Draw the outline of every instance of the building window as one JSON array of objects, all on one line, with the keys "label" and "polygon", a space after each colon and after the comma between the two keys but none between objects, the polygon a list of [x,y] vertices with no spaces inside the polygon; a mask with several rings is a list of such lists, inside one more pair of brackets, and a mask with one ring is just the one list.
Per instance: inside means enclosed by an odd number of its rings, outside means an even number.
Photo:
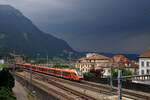
[{"label": "building window", "polygon": [[141,70],[141,74],[143,75],[144,74],[144,70]]},{"label": "building window", "polygon": [[142,61],[141,64],[142,67],[144,67],[144,61]]},{"label": "building window", "polygon": [[149,67],[150,66],[149,62],[146,63],[147,67]]},{"label": "building window", "polygon": [[147,69],[147,74],[149,74],[149,69]]}]

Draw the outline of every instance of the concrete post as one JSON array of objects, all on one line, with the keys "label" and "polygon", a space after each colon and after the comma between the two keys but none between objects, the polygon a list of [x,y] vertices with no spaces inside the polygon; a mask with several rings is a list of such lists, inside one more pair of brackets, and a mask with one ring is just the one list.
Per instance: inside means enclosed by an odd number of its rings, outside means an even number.
[{"label": "concrete post", "polygon": [[122,74],[122,70],[118,70],[118,100],[122,100],[122,79],[121,81]]},{"label": "concrete post", "polygon": [[110,63],[110,82],[111,92],[113,88],[113,84],[112,75],[112,63]]}]

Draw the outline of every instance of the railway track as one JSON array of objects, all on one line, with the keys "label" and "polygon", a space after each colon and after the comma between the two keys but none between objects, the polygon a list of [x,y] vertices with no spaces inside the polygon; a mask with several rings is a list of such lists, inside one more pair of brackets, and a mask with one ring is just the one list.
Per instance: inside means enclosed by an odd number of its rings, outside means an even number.
[{"label": "railway track", "polygon": [[66,91],[71,93],[72,94],[73,94],[79,97],[80,98],[82,98],[84,100],[97,100],[94,98],[89,96],[82,93],[80,93],[74,90],[59,84],[51,80],[48,80],[48,84],[49,83],[53,85]]},{"label": "railway track", "polygon": [[[88,85],[86,85],[82,83],[68,80],[66,80],[59,78],[47,75],[36,72],[33,73],[35,73],[42,76],[43,78],[42,79],[45,79],[46,76],[48,79],[54,80],[58,82],[70,84],[74,86],[78,87],[92,91],[107,95],[111,96],[109,95],[115,95],[115,93],[111,93],[111,91],[110,90],[106,90],[105,88],[105,90],[102,88],[93,87],[92,85],[92,87]],[[43,81],[44,81],[45,80],[43,80]]]},{"label": "railway track", "polygon": [[[60,95],[65,98],[67,100],[98,100],[93,97],[89,96],[88,95],[77,91],[73,89],[69,88],[66,86],[62,85],[58,83],[54,80],[52,80],[47,76],[39,75],[39,73],[34,74],[36,73],[34,71],[33,75],[33,79],[37,79],[50,84],[62,90],[66,91],[66,92],[75,96],[76,96],[76,99],[67,97],[68,96],[64,95],[56,90],[50,89],[51,90],[52,90],[58,94],[62,94]],[[44,87],[48,89],[50,87],[45,86]],[[43,88],[43,85],[42,86]]]},{"label": "railway track", "polygon": [[[58,91],[44,85],[40,84],[37,82],[33,80],[34,85],[38,87],[40,87],[40,89],[44,90],[45,91],[45,88],[47,92],[50,93],[56,93],[54,94],[58,97],[60,97],[64,100],[75,100],[73,98],[69,97],[66,95]],[[25,77],[19,74],[19,77],[16,73],[15,76],[16,77],[18,77],[22,80],[28,81],[28,79],[24,78]],[[43,88],[44,88],[44,89],[43,89]]]},{"label": "railway track", "polygon": [[[130,98],[136,100],[150,100],[150,96],[148,96],[144,95],[131,92],[123,90],[122,89],[122,93],[124,97]],[[86,82],[87,81],[82,81],[83,84],[85,84],[96,87],[100,88],[104,88],[105,89],[110,90],[110,87],[102,86],[103,85],[98,85]],[[113,89],[113,94],[114,94],[118,95],[117,94],[118,89],[114,88]]]},{"label": "railway track", "polygon": [[[80,82],[80,83],[67,80],[66,80],[59,78],[51,76],[36,72],[33,73],[36,74],[37,74],[43,77],[42,79],[45,79],[46,76],[47,78],[53,80],[50,80],[47,81],[51,84],[53,84],[53,81],[51,81],[54,80],[56,81],[57,79],[57,81],[69,84],[82,88],[90,90],[96,92],[101,93],[107,95],[115,95],[119,94],[116,92],[118,91],[115,87],[113,91],[114,92],[110,91],[110,87],[99,85],[90,83],[86,81],[84,81]],[[124,91],[123,89],[122,94],[123,92],[123,97],[125,97],[135,100],[150,100],[150,96],[146,96],[141,94],[133,93],[134,92]],[[61,87],[63,87],[62,84]],[[73,92],[71,93],[76,93],[74,92]],[[93,99],[92,99],[90,100],[95,100]],[[80,97],[82,97],[81,95]]]}]

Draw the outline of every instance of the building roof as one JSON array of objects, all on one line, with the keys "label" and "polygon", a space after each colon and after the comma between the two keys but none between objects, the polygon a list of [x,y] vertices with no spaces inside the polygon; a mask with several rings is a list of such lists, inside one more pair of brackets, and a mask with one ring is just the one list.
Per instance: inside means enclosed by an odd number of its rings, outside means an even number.
[{"label": "building roof", "polygon": [[[121,69],[122,68],[127,68],[125,67],[134,68],[138,68],[138,64],[136,64],[136,63],[129,60],[129,59],[122,55],[117,55],[113,57],[109,60],[109,61],[113,63],[118,63]],[[116,64],[111,65],[114,67],[119,66]],[[130,64],[130,66],[126,66],[125,64]]]},{"label": "building roof", "polygon": [[121,63],[130,63],[131,61],[129,59],[122,55],[117,55],[113,57],[110,59],[110,62]]},{"label": "building roof", "polygon": [[79,61],[86,60],[109,60],[110,58],[102,55],[96,54],[87,54],[87,56],[85,57],[81,57],[83,58],[78,59]]},{"label": "building roof", "polygon": [[150,46],[144,53],[139,56],[139,58],[150,58]]}]

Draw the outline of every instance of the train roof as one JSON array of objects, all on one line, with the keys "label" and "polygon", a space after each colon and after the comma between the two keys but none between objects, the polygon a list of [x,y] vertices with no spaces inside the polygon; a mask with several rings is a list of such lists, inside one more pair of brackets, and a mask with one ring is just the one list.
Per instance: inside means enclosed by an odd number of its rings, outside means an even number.
[{"label": "train roof", "polygon": [[[61,70],[66,71],[68,71],[71,72],[69,71],[73,72],[77,70],[75,69],[63,68],[64,69],[50,67],[42,66],[36,65],[32,65],[33,67],[37,67],[41,68],[54,70],[58,70],[63,71]],[[30,66],[32,64],[24,63],[26,64],[22,63],[17,63],[15,64],[26,65]]]}]

